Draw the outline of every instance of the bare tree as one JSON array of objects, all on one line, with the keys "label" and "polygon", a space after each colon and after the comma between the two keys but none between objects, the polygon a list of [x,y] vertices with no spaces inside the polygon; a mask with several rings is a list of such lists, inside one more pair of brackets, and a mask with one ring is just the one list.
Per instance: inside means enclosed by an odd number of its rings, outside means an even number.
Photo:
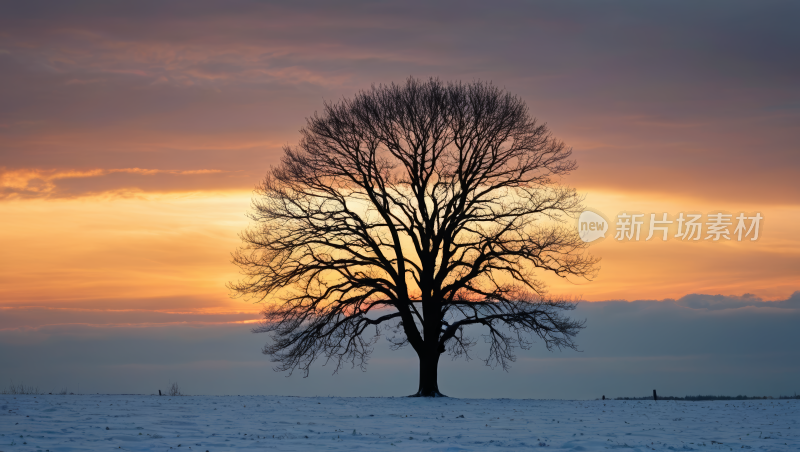
[{"label": "bare tree", "polygon": [[172,382],[169,387],[168,392],[167,392],[169,396],[180,396],[184,395],[182,394],[177,382]]},{"label": "bare tree", "polygon": [[324,104],[324,111],[308,119],[298,146],[285,148],[281,164],[271,170],[257,189],[250,216],[255,225],[241,234],[243,245],[232,256],[245,278],[229,285],[234,294],[265,302],[265,322],[253,332],[268,332],[273,336],[262,352],[272,357],[278,371],[308,370],[317,358],[364,367],[381,331],[393,331],[392,346],[412,345],[420,360],[418,396],[441,396],[436,376],[441,353],[467,357],[476,341],[465,335],[465,327],[481,326],[490,345],[486,363],[507,369],[517,346],[526,350],[537,337],[548,348],[576,348],[573,339],[584,324],[562,315],[575,307],[573,302],[549,297],[535,274],[538,269],[564,277],[592,278],[597,260],[585,253],[585,245],[566,221],[581,210],[581,200],[574,190],[558,184],[560,177],[577,168],[565,143],[553,138],[546,126],[530,116],[525,102],[488,83],[444,83],[436,79],[425,81],[409,78],[405,84],[374,87],[349,99]]}]

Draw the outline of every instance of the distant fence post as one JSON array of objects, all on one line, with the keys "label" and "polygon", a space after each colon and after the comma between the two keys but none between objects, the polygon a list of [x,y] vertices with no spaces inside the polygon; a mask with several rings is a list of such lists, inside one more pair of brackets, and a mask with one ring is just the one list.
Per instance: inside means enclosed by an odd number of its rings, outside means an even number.
[{"label": "distant fence post", "polygon": [[656,401],[658,400],[656,391],[654,388],[653,393],[653,400]]}]

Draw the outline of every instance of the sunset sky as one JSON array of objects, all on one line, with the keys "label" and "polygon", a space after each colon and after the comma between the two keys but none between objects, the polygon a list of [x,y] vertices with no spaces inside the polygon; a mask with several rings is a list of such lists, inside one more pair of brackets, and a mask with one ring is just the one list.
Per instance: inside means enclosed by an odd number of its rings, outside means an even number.
[{"label": "sunset sky", "polygon": [[[545,276],[552,292],[599,304],[580,312],[589,320],[583,356],[533,353],[509,374],[484,369],[479,361],[454,364],[446,372],[475,369],[475,379],[450,391],[463,396],[515,396],[545,363],[552,390],[522,391],[525,397],[593,397],[606,388],[628,396],[652,390],[650,382],[661,377],[668,392],[742,392],[776,395],[799,389],[789,383],[800,379],[798,352],[784,345],[797,344],[796,321],[800,319],[800,113],[800,4],[785,2],[385,2],[24,2],[0,4],[0,386],[21,380],[51,390],[63,385],[89,392],[151,392],[178,378],[194,393],[369,394],[398,395],[376,384],[363,389],[370,376],[402,379],[405,356],[379,350],[368,373],[340,386],[325,368],[308,380],[271,373],[269,360],[258,352],[266,337],[247,333],[261,307],[229,296],[225,283],[239,277],[229,255],[237,247],[254,186],[278,160],[282,146],[295,144],[306,118],[330,102],[382,83],[402,82],[408,77],[490,81],[525,100],[531,112],[571,147],[580,168],[563,181],[586,196],[585,204],[613,221],[620,212],[667,214],[674,220],[680,212],[761,214],[759,239],[686,242],[676,239],[632,242],[614,240],[614,230],[590,248],[603,261],[595,281],[563,281]],[[618,331],[627,315],[633,325],[673,318],[671,328],[640,329],[625,340]],[[565,384],[594,371],[593,386],[572,393]],[[506,382],[510,393],[474,389],[494,376]],[[642,389],[624,379],[636,372],[650,372]],[[643,351],[629,344],[636,340],[657,345]],[[670,358],[681,362],[667,371],[659,370]],[[743,342],[742,333],[761,338]]]}]

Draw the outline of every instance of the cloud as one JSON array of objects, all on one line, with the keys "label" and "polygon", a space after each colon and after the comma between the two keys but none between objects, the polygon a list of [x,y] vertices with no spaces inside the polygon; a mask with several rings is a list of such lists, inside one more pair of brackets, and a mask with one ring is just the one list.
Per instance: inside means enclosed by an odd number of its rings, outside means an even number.
[{"label": "cloud", "polygon": [[151,327],[160,325],[191,324],[199,326],[204,325],[234,323],[253,323],[258,321],[260,316],[254,312],[213,312],[205,312],[196,304],[190,308],[186,305],[170,309],[164,303],[156,308],[146,309],[126,309],[119,303],[112,303],[112,307],[78,308],[72,307],[16,306],[0,307],[0,330],[23,330],[47,328],[54,326],[76,325],[118,327]]},{"label": "cloud", "polygon": [[796,291],[787,300],[771,301],[765,301],[758,297],[752,294],[745,294],[741,296],[708,295],[698,294],[693,294],[687,295],[677,300],[676,303],[681,306],[698,310],[718,310],[737,309],[746,307],[765,308],[800,309],[800,291]]},{"label": "cloud", "polygon": [[[799,33],[791,20],[799,7],[786,3],[727,2],[725,9],[686,2],[632,6],[624,2],[602,7],[590,2],[555,4],[448,2],[438,4],[345,2],[334,7],[320,2],[280,3],[234,2],[223,7],[207,1],[166,8],[156,2],[138,2],[136,7],[79,2],[66,7],[55,2],[46,8],[4,4],[0,17],[2,48],[10,51],[0,59],[0,136],[7,144],[0,153],[7,167],[40,168],[45,161],[60,169],[136,167],[186,169],[173,144],[212,140],[225,143],[203,157],[206,168],[250,170],[253,152],[231,169],[231,151],[247,140],[277,143],[257,160],[262,170],[276,161],[279,145],[295,142],[304,118],[321,108],[323,99],[335,100],[376,83],[399,81],[410,75],[465,80],[492,80],[526,100],[532,112],[575,148],[581,168],[569,182],[584,188],[700,196],[712,199],[747,199],[776,204],[792,203],[799,193],[782,181],[798,178],[797,108],[774,109],[776,105],[797,105],[800,64],[792,58]],[[129,142],[131,152],[108,152]]]},{"label": "cloud", "polygon": [[[795,345],[800,342],[800,309],[797,292],[790,299],[768,302],[745,296],[690,295],[679,300],[652,300],[581,303],[571,316],[588,321],[577,339],[581,351],[548,352],[537,342],[530,351],[518,350],[517,361],[508,373],[484,367],[479,358],[468,362],[441,359],[439,385],[446,394],[457,397],[588,398],[649,395],[655,387],[661,395],[738,394],[775,396],[793,394],[800,374],[800,353]],[[403,396],[416,390],[417,363],[412,349],[390,350],[385,340],[379,341],[366,372],[345,368],[338,374],[318,363],[308,379],[272,372],[270,360],[259,352],[268,337],[249,333],[251,325],[236,323],[242,314],[204,315],[83,310],[51,310],[49,315],[63,315],[63,321],[34,328],[0,329],[0,381],[22,382],[50,390],[67,386],[75,392],[154,393],[169,380],[177,381],[191,394],[259,394],[367,396]],[[683,306],[698,297],[712,299],[720,306],[698,308]],[[12,316],[39,315],[42,308],[22,308],[10,311]],[[485,356],[482,341],[473,356]],[[480,329],[467,332],[476,337]]]},{"label": "cloud", "polygon": [[[31,198],[58,198],[93,195],[106,192],[116,193],[150,191],[187,191],[210,188],[213,184],[216,188],[225,187],[225,182],[214,184],[214,179],[219,180],[230,176],[230,172],[215,169],[187,170],[170,170],[131,168],[123,168],[80,170],[8,169],[0,167],[0,199]],[[239,188],[242,181],[236,180],[228,186]]]}]

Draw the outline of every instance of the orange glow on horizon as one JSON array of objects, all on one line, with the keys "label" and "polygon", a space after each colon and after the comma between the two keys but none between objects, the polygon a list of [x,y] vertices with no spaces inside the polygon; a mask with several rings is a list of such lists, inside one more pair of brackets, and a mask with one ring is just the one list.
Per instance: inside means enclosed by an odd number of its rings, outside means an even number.
[{"label": "orange glow on horizon", "polygon": [[[38,307],[57,309],[115,312],[133,311],[169,315],[246,315],[223,322],[256,322],[261,306],[230,297],[224,283],[239,278],[237,270],[230,262],[230,253],[240,244],[237,234],[249,224],[244,214],[249,207],[251,191],[133,194],[125,198],[107,195],[65,199],[4,200],[0,204],[4,220],[0,236],[3,258],[0,267],[0,307]],[[738,295],[750,293],[768,300],[786,298],[799,287],[794,265],[800,255],[800,242],[793,227],[800,222],[800,210],[789,206],[760,206],[676,198],[657,200],[626,193],[590,192],[584,204],[605,214],[612,221],[619,211],[668,212],[672,219],[679,211],[760,211],[764,218],[759,241],[686,243],[677,239],[644,241],[646,230],[638,242],[616,242],[613,229],[589,250],[602,258],[600,274],[594,281],[572,283],[549,275],[544,278],[552,293],[592,301],[678,298],[691,293]],[[203,323],[199,317],[187,321]]]}]

